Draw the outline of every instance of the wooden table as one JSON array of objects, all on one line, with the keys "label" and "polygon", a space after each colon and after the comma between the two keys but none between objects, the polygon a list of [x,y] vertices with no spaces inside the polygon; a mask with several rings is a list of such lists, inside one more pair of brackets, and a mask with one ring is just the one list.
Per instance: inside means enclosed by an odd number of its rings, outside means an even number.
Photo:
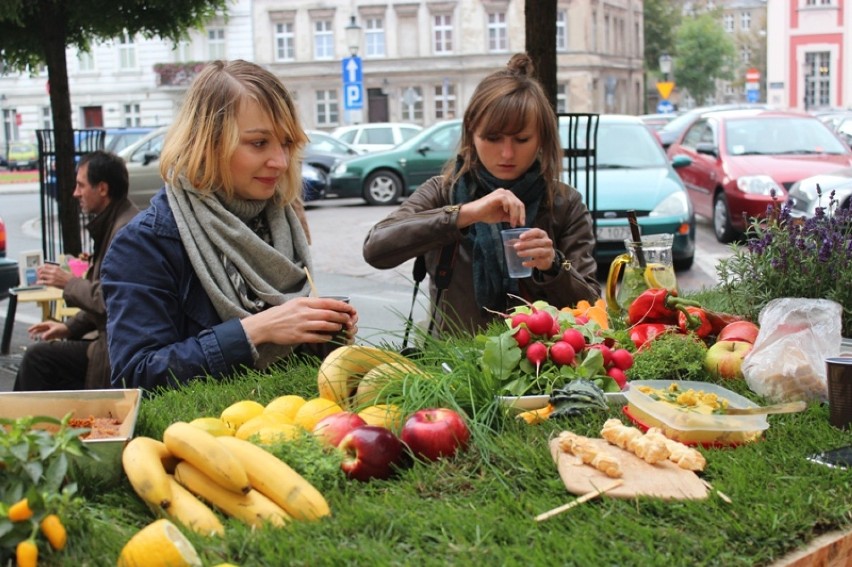
[{"label": "wooden table", "polygon": [[13,330],[16,311],[18,302],[35,302],[39,304],[42,310],[42,320],[46,320],[51,318],[54,306],[56,302],[62,299],[64,291],[60,288],[51,286],[45,286],[37,289],[29,288],[13,288],[9,290],[9,295],[7,312],[2,339],[2,343],[0,343],[0,354],[4,355],[9,354],[11,338]]}]

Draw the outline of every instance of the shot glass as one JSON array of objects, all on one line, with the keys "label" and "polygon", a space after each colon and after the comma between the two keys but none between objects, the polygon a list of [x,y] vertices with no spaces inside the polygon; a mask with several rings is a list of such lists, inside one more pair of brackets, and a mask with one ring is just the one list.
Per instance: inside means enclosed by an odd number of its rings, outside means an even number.
[{"label": "shot glass", "polygon": [[837,428],[846,429],[852,428],[852,357],[842,357],[826,358],[828,399],[829,405],[829,423]]},{"label": "shot glass", "polygon": [[520,257],[514,247],[514,244],[517,243],[521,234],[530,228],[513,228],[501,230],[501,234],[509,277],[514,278],[523,278],[532,276],[532,267],[525,267],[522,263],[531,258],[525,257]]}]

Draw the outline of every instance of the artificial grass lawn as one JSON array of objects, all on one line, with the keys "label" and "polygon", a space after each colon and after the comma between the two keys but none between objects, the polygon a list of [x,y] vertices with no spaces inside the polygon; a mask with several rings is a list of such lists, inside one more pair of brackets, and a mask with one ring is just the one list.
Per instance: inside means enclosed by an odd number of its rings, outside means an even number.
[{"label": "artificial grass lawn", "polygon": [[[226,561],[242,566],[319,565],[766,565],[826,532],[852,528],[852,474],[807,462],[808,454],[852,443],[852,434],[829,426],[827,406],[813,403],[801,414],[768,416],[771,425],[760,442],[732,449],[702,449],[708,463],[704,478],[733,500],[729,505],[713,493],[704,501],[621,500],[602,496],[539,524],[534,516],[576,498],[565,490],[548,450],[548,438],[564,429],[595,437],[608,417],[621,417],[619,405],[608,411],[529,426],[502,412],[476,377],[476,363],[461,345],[420,361],[433,376],[429,387],[407,384],[406,391],[416,407],[426,403],[459,407],[474,417],[471,449],[453,461],[414,465],[392,480],[363,483],[344,479],[336,456],[325,452],[309,438],[274,449],[326,496],[334,515],[316,523],[294,523],[283,529],[251,530],[235,520],[226,520],[226,537],[210,540],[188,532],[207,566]],[[170,422],[220,413],[223,408],[240,399],[255,399],[263,404],[287,392],[315,398],[317,359],[308,359],[267,375],[251,372],[229,382],[195,384],[144,399],[135,434],[159,438]],[[114,565],[124,541],[155,518],[124,481],[110,490],[83,490],[87,502],[72,526],[68,546],[62,553],[43,553],[46,565]],[[448,376],[439,369],[439,361],[449,361],[455,372]],[[749,396],[745,384],[724,385]]]}]

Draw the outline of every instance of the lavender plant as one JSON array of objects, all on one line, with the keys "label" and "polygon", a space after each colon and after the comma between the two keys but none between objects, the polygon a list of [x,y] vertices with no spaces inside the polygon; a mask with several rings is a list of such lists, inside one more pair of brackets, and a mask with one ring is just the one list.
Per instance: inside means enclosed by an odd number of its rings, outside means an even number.
[{"label": "lavender plant", "polygon": [[[832,190],[827,207],[818,207],[814,216],[807,219],[799,219],[791,216],[791,203],[775,203],[768,208],[766,218],[753,220],[747,233],[745,244],[732,245],[733,253],[729,258],[721,260],[717,267],[721,290],[727,297],[733,310],[755,321],[761,309],[772,299],[784,297],[820,298],[834,300],[843,306],[842,336],[852,337],[852,211],[847,207],[841,207]],[[821,190],[817,187],[821,205],[823,196]]]}]

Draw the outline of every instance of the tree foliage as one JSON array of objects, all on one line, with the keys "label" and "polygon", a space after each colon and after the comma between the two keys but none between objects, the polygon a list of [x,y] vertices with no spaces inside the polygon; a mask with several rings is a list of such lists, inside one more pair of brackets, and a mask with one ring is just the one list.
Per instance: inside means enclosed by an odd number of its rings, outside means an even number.
[{"label": "tree foliage", "polygon": [[47,66],[56,153],[56,172],[61,233],[65,253],[76,254],[81,251],[79,219],[72,195],[75,175],[74,144],[66,56],[66,47],[87,51],[91,43],[119,37],[126,31],[131,37],[138,34],[147,38],[160,37],[177,41],[186,35],[189,29],[200,26],[216,14],[225,12],[229,0],[34,0],[0,0],[0,59],[6,71],[33,72],[41,63]]},{"label": "tree foliage", "polygon": [[686,18],[678,29],[675,38],[674,72],[676,81],[681,88],[687,90],[699,105],[704,104],[706,98],[715,92],[715,80],[720,79],[732,79],[733,75],[735,48],[732,40],[722,27],[716,14],[707,12],[697,16]]},{"label": "tree foliage", "polygon": [[670,0],[645,0],[643,10],[645,48],[644,53],[645,69],[650,70],[659,70],[659,58],[663,53],[674,54],[675,34],[681,22],[681,16],[680,5]]}]

